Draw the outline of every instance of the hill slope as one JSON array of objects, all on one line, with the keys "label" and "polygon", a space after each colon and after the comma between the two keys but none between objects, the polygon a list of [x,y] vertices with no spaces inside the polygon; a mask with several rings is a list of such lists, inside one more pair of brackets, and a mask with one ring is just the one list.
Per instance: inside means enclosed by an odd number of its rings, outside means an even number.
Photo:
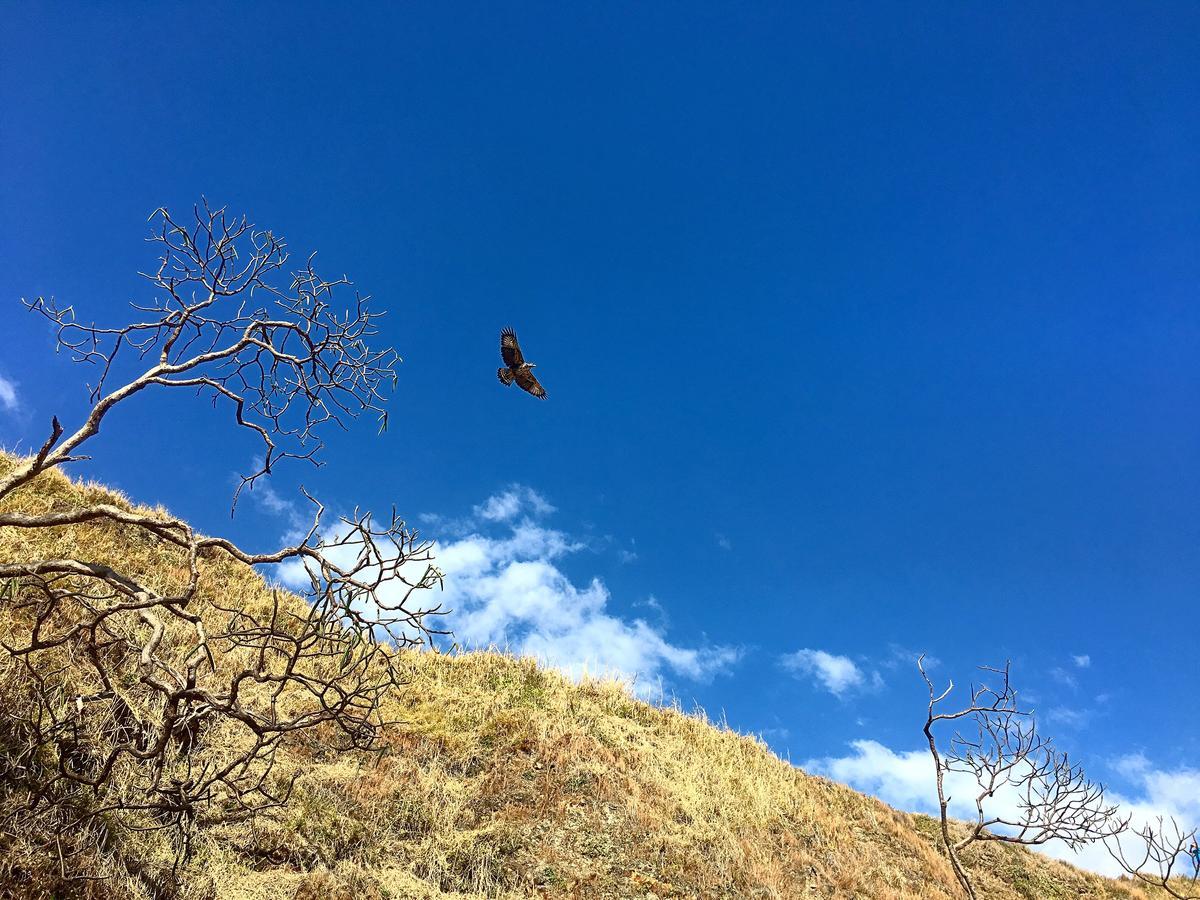
[{"label": "hill slope", "polygon": [[[249,821],[198,828],[190,858],[181,864],[178,896],[188,898],[505,898],[530,897],[665,898],[958,898],[952,872],[937,851],[933,820],[901,813],[831,781],[808,775],[771,754],[759,741],[714,726],[701,716],[635,701],[617,684],[593,681],[577,685],[528,661],[487,653],[403,653],[410,682],[388,699],[387,718],[399,721],[385,731],[380,754],[333,754],[313,734],[288,746],[282,766],[300,774],[289,806]],[[56,854],[16,819],[0,828],[0,896],[144,898],[164,893],[155,876],[173,866],[175,851],[167,831],[110,835],[94,853]],[[982,898],[1151,898],[1153,893],[1082,872],[1015,847],[993,845],[967,856]],[[123,534],[119,526],[96,523],[34,532],[0,529],[0,561],[52,556],[92,559],[119,551],[124,565],[150,579],[170,567],[160,548]],[[100,487],[76,484],[57,474],[43,477],[10,500],[4,509],[30,511],[102,501],[128,506],[128,501]],[[265,597],[266,585],[247,568],[222,563],[208,589]],[[8,658],[0,658],[0,702],[5,710],[20,710],[27,674]],[[10,717],[0,717],[0,754],[12,754],[16,731]],[[0,639],[22,625],[0,598]],[[17,801],[0,786],[0,822]],[[0,472],[13,460],[0,455]]]}]

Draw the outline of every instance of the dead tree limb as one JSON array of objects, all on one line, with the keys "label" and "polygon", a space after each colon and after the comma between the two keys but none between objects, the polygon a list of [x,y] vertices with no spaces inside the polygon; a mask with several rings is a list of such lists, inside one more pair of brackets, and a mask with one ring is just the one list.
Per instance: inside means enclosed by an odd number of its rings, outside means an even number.
[{"label": "dead tree limb", "polygon": [[[938,709],[954,689],[953,681],[939,693],[926,672],[923,654],[916,663],[930,694],[924,732],[935,767],[941,837],[953,871],[967,897],[977,898],[960,853],[975,842],[992,841],[1036,846],[1056,839],[1073,848],[1110,836],[1123,828],[1115,806],[1106,803],[1103,785],[1089,781],[1082,768],[1038,732],[1031,710],[1022,710],[1010,679],[1010,664],[1002,668],[980,667],[995,684],[971,684],[969,703],[960,709],[944,712]],[[951,834],[950,796],[946,776],[954,776],[971,787],[971,812],[964,837],[956,839]],[[955,730],[945,745],[940,748],[936,732],[941,723],[954,723]]]},{"label": "dead tree limb", "polygon": [[1173,818],[1159,816],[1139,827],[1130,826],[1124,834],[1112,836],[1105,841],[1106,849],[1126,874],[1143,883],[1160,889],[1177,900],[1200,900],[1200,865],[1195,854],[1198,829],[1186,830]]}]

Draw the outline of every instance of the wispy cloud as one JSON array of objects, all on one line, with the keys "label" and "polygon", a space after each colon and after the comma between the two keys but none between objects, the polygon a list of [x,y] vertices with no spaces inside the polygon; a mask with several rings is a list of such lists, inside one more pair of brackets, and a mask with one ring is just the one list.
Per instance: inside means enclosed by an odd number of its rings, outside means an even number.
[{"label": "wispy cloud", "polygon": [[504,522],[513,520],[522,515],[541,518],[556,512],[556,508],[546,501],[544,497],[531,488],[521,485],[512,485],[501,493],[491,496],[484,503],[474,507],[473,512],[477,518],[486,522]]},{"label": "wispy cloud", "polygon": [[16,384],[7,378],[0,376],[0,408],[7,412],[16,412],[20,407]]},{"label": "wispy cloud", "polygon": [[1082,655],[1076,655],[1072,656],[1072,660],[1077,668],[1086,668],[1090,667],[1091,663],[1090,655],[1084,654]]},{"label": "wispy cloud", "polygon": [[642,600],[634,601],[632,605],[636,608],[646,608],[651,610],[654,614],[656,619],[665,627],[669,621],[669,617],[666,610],[654,595],[650,595]]},{"label": "wispy cloud", "polygon": [[882,686],[882,680],[876,671],[869,676],[849,657],[833,654],[817,649],[804,648],[781,657],[780,662],[785,669],[797,677],[808,677],[831,693],[840,698],[855,690]]},{"label": "wispy cloud", "polygon": [[729,538],[724,533],[716,533],[715,538],[717,545],[720,549],[728,551],[732,549],[732,544]]},{"label": "wispy cloud", "polygon": [[1090,721],[1093,715],[1091,710],[1074,708],[1062,706],[1056,706],[1047,710],[1043,718],[1048,723],[1064,725],[1069,728],[1077,729],[1085,727]]},{"label": "wispy cloud", "polygon": [[1112,764],[1113,769],[1126,777],[1136,779],[1151,768],[1150,762],[1143,752],[1137,751],[1117,758]]},{"label": "wispy cloud", "polygon": [[[267,478],[258,478],[245,493],[257,509],[267,514],[279,518],[287,524],[279,539],[285,543],[291,544],[301,539],[308,532],[312,520],[307,518],[300,505],[294,500],[284,497],[278,492]],[[262,466],[262,460],[255,460],[255,466]],[[307,577],[303,583],[307,584]]]},{"label": "wispy cloud", "polygon": [[1079,686],[1077,680],[1073,674],[1060,667],[1054,667],[1049,672],[1050,676],[1056,681],[1072,689],[1075,689]]},{"label": "wispy cloud", "polygon": [[248,493],[257,506],[270,514],[287,516],[296,513],[297,509],[296,505],[293,501],[283,498],[273,487],[270,483],[260,479],[249,488]]},{"label": "wispy cloud", "polygon": [[941,662],[938,658],[914,649],[893,643],[889,645],[887,655],[877,662],[881,668],[892,670],[897,669],[908,669],[915,673],[917,669],[917,659],[923,656],[922,664],[927,672],[939,666]]}]

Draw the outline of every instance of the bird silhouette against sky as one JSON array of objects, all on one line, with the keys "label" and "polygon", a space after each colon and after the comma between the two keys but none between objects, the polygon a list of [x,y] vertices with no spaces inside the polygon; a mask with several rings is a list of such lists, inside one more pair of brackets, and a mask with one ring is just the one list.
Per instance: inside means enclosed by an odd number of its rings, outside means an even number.
[{"label": "bird silhouette against sky", "polygon": [[536,364],[525,361],[515,333],[510,327],[501,330],[501,354],[505,365],[498,369],[498,377],[503,385],[510,385],[515,381],[520,388],[540,399],[545,399],[548,394],[531,371]]}]

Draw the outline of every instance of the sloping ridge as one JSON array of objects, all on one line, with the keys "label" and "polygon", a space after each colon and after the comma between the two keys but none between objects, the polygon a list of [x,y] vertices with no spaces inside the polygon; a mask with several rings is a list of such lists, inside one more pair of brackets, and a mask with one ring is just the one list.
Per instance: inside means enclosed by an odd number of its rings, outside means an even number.
[{"label": "sloping ridge", "polygon": [[[364,900],[383,898],[958,898],[953,874],[937,850],[933,820],[905,813],[782,761],[757,740],[714,726],[701,715],[637,702],[618,684],[592,680],[577,685],[530,662],[492,653],[440,654],[409,652],[402,655],[411,680],[388,701],[387,718],[400,721],[384,731],[382,754],[332,754],[313,736],[289,744],[282,766],[301,772],[289,806],[245,822],[199,829],[191,856],[178,868],[183,898],[341,898]],[[0,836],[0,896],[146,898],[154,893],[137,873],[174,865],[175,850],[165,830],[113,836],[99,852],[61,859],[19,826]],[[1155,895],[1010,846],[992,845],[966,855],[982,898],[1149,898]],[[0,561],[49,556],[91,559],[120,550],[123,564],[150,577],[159,549],[110,525],[96,523],[32,532],[0,528]],[[132,506],[116,493],[50,473],[0,507],[28,512],[101,501]],[[255,572],[225,562],[211,589],[265,595],[268,588]],[[0,659],[0,700],[9,711],[22,697],[21,668]],[[19,626],[0,598],[0,638]],[[12,752],[8,737],[0,724],[0,754]],[[0,455],[0,473],[14,462]],[[8,799],[0,788],[0,818]]]}]

